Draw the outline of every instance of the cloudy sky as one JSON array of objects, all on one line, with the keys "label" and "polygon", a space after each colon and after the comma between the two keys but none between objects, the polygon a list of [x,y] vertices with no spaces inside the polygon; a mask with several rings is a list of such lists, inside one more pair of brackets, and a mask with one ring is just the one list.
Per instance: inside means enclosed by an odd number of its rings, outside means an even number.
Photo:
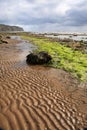
[{"label": "cloudy sky", "polygon": [[23,27],[25,31],[44,32],[59,32],[63,31],[70,32],[87,32],[87,0],[0,0],[0,24],[18,25],[19,26]]}]

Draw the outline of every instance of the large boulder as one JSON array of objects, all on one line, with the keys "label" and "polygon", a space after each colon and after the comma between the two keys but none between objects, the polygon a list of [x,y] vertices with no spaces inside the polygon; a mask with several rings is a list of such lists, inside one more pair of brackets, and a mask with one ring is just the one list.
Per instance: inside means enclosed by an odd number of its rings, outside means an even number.
[{"label": "large boulder", "polygon": [[35,53],[31,53],[28,55],[27,55],[26,59],[27,57],[26,62],[29,64],[34,64],[32,65],[41,64],[45,64],[49,62],[50,60],[51,62],[52,57],[46,52],[44,51],[42,51],[36,54]]},{"label": "large boulder", "polygon": [[31,52],[28,56],[27,54],[27,59],[26,60],[28,64],[37,64],[38,62],[38,56],[36,54],[32,53]]}]

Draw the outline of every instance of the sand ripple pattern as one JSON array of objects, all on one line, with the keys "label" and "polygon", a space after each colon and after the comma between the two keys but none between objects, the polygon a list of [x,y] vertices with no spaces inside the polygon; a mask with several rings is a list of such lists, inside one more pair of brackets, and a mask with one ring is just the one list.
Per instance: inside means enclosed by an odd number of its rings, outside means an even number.
[{"label": "sand ripple pattern", "polygon": [[[69,98],[65,91],[64,91],[61,86],[60,88],[57,83],[56,86],[60,89],[54,89],[54,87],[55,83],[50,79],[49,78],[49,73],[43,70],[35,69],[35,66],[33,70],[33,68],[26,65],[25,67],[17,67],[13,68],[13,64],[17,63],[18,59],[16,58],[14,59],[10,56],[10,60],[8,55],[5,60],[3,56],[2,57],[0,63],[0,127],[4,130],[82,130],[84,126],[85,128],[87,125],[87,117],[84,113],[80,113],[77,108],[75,101]],[[11,56],[11,51],[7,54]]]}]

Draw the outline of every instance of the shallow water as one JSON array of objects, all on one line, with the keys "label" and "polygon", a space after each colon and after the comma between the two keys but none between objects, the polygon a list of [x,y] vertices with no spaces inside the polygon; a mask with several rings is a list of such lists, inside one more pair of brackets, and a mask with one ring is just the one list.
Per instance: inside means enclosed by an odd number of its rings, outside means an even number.
[{"label": "shallow water", "polygon": [[11,38],[13,39],[20,40],[20,43],[16,44],[16,50],[18,50],[18,53],[19,63],[16,64],[16,66],[23,66],[27,65],[26,60],[26,56],[30,53],[37,48],[37,47],[25,40],[23,40],[19,37],[21,36],[12,36]]},{"label": "shallow water", "polygon": [[69,39],[79,41],[84,40],[82,41],[87,41],[87,36],[83,35],[79,35],[75,36],[71,35],[56,35],[58,36],[50,35],[44,35],[47,37],[57,38],[64,39]]},{"label": "shallow water", "polygon": [[36,47],[30,43],[25,42],[27,41],[22,41],[22,42],[16,45],[16,47],[20,52],[21,50],[20,58],[23,60],[29,53],[33,51]]}]

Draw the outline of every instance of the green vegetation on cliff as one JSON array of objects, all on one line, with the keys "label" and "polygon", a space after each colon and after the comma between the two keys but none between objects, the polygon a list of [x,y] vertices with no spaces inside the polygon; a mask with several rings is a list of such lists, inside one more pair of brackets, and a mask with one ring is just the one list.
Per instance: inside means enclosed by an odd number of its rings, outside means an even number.
[{"label": "green vegetation on cliff", "polygon": [[56,42],[52,42],[50,41],[46,38],[42,38],[31,36],[23,36],[22,38],[30,41],[36,45],[38,46],[38,50],[36,51],[46,51],[51,55],[53,59],[51,63],[50,62],[50,66],[52,66],[56,68],[61,68],[67,71],[72,73],[74,76],[78,78],[82,81],[87,80],[86,77],[87,79],[87,54],[82,54],[81,52],[73,50],[73,49],[60,44],[61,43]]}]

